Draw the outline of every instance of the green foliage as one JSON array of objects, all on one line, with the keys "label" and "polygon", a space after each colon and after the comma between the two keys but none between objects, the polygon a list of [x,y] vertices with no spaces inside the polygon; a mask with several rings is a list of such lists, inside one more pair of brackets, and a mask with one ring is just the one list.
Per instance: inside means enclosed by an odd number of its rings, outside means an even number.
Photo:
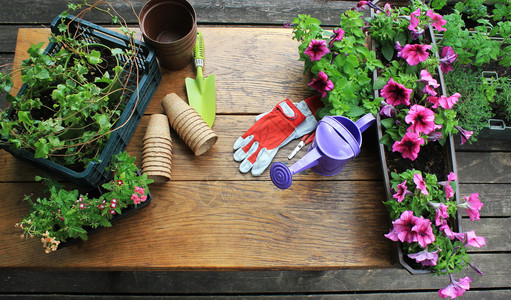
[{"label": "green foliage", "polygon": [[[109,167],[113,174],[113,180],[102,185],[103,191],[100,195],[83,193],[76,189],[68,190],[59,183],[51,179],[36,177],[36,181],[43,181],[47,187],[48,196],[32,200],[32,196],[26,196],[25,200],[30,204],[30,210],[21,222],[16,225],[22,229],[25,237],[36,237],[40,238],[47,253],[55,251],[60,243],[70,239],[79,238],[87,241],[87,229],[101,227],[111,227],[110,221],[115,214],[121,214],[123,210],[129,206],[138,206],[132,199],[133,194],[146,197],[149,192],[148,186],[152,181],[145,174],[137,176],[137,168],[134,164],[135,158],[130,157],[125,151],[114,157]],[[137,193],[137,188],[145,189],[143,195]],[[117,204],[112,208],[113,198]]]},{"label": "green foliage", "polygon": [[[440,45],[452,47],[458,55],[458,62],[465,64],[473,64],[476,66],[481,66],[486,63],[497,62],[503,66],[511,67],[511,2],[503,0],[495,1],[495,9],[492,10],[493,16],[489,13],[487,5],[484,0],[466,0],[456,3],[454,12],[443,17],[448,21],[446,26],[447,30],[442,38],[439,42]],[[467,28],[464,19],[476,21],[479,25],[472,28]]]},{"label": "green foliage", "polygon": [[[332,33],[324,31],[321,27],[321,23],[316,19],[307,15],[301,15],[293,19],[293,38],[300,42],[299,49],[300,60],[304,61],[304,74],[311,72],[315,78],[319,72],[324,72],[335,87],[322,99],[326,106],[318,112],[318,118],[327,115],[342,115],[355,119],[367,113],[375,114],[380,103],[374,99],[372,87],[372,71],[383,66],[375,56],[374,52],[368,50],[366,46],[365,34],[363,30],[364,22],[362,18],[363,14],[353,10],[348,10],[340,16],[340,27],[344,32],[343,39],[334,41],[330,40]],[[329,46],[329,52],[317,61],[311,61],[310,57],[304,52],[313,40],[324,40]]]},{"label": "green foliage", "polygon": [[[122,95],[127,84],[123,70],[130,64],[136,53],[136,44],[131,45],[125,50],[110,47],[82,38],[80,34],[72,30],[64,18],[70,13],[66,11],[61,14],[62,21],[58,27],[60,32],[49,37],[49,41],[58,45],[52,53],[45,53],[42,42],[31,46],[28,50],[29,57],[22,62],[20,70],[15,70],[14,74],[0,74],[0,92],[10,93],[13,85],[12,76],[19,76],[26,87],[20,95],[7,95],[6,99],[10,104],[10,109],[0,112],[1,124],[0,137],[4,143],[10,144],[14,147],[26,149],[33,152],[36,158],[46,158],[78,171],[83,170],[91,161],[95,160],[106,144],[111,133],[125,106],[126,99]],[[85,2],[81,5],[70,4],[68,9],[79,9],[84,7],[88,10],[93,7]],[[80,18],[73,21],[80,22]]]},{"label": "green foliage", "polygon": [[[399,174],[392,172],[390,182],[393,189],[397,190],[399,184],[406,182],[406,187],[408,191],[401,202],[392,199],[385,202],[385,206],[390,213],[391,220],[395,220],[399,218],[404,211],[412,211],[414,216],[421,216],[431,221],[431,225],[435,239],[432,243],[425,247],[429,252],[438,251],[438,256],[437,265],[430,267],[435,274],[439,275],[447,273],[454,273],[463,269],[470,261],[465,245],[457,239],[451,240],[435,225],[436,207],[441,204],[446,205],[449,218],[451,222],[455,220],[458,208],[454,196],[447,198],[444,185],[440,183],[435,175],[423,173],[412,169]],[[405,255],[419,252],[425,249],[417,242],[403,243],[403,250]],[[428,194],[423,194],[414,181],[414,175],[421,175],[425,183]],[[450,181],[449,183],[454,192],[456,189],[456,181]]]}]

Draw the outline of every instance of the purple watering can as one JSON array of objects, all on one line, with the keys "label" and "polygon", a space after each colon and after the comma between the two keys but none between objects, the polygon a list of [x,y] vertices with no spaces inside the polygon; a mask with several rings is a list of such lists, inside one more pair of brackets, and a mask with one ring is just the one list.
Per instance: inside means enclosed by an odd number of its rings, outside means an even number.
[{"label": "purple watering can", "polygon": [[272,181],[279,189],[288,189],[291,185],[293,175],[310,168],[317,173],[324,176],[332,176],[339,173],[350,159],[357,156],[360,152],[362,141],[362,133],[376,120],[372,114],[367,114],[355,122],[343,116],[326,116],[318,122],[314,139],[306,155],[290,167],[280,162],[275,163],[271,166],[270,175]]}]

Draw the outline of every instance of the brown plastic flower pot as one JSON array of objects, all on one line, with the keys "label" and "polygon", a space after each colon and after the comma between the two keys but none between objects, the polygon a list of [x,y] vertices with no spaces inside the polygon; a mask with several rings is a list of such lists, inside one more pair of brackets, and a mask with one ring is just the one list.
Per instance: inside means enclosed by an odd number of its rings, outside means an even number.
[{"label": "brown plastic flower pot", "polygon": [[196,40],[197,30],[196,14],[194,9],[188,1],[184,0],[149,0],[142,8],[140,12],[140,26],[144,40],[154,48],[157,57],[161,66],[171,69],[180,69],[187,65],[191,60],[193,48]]}]

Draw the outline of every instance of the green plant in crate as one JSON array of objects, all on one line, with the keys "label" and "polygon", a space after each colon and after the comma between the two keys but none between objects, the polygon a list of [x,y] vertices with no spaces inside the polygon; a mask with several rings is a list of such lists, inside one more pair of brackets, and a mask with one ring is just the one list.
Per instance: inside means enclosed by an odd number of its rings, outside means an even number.
[{"label": "green plant in crate", "polygon": [[[51,53],[45,53],[42,42],[31,46],[28,50],[29,58],[23,61],[20,70],[14,70],[14,74],[0,74],[0,91],[9,93],[13,86],[12,76],[20,76],[24,86],[19,94],[15,96],[7,94],[6,99],[10,104],[10,108],[1,112],[1,127],[0,136],[3,141],[19,149],[31,150],[36,158],[46,158],[76,170],[81,170],[90,162],[95,160],[106,144],[111,133],[124,108],[126,99],[122,96],[127,89],[129,77],[123,72],[132,67],[138,50],[134,42],[124,49],[113,47],[89,38],[83,38],[81,29],[70,29],[67,19],[70,11],[78,10],[79,17],[96,8],[103,0],[90,5],[85,2],[79,5],[69,4],[69,9],[61,14],[61,22],[58,26],[58,32],[51,35],[48,41],[56,45]],[[101,9],[109,14],[118,23],[119,18],[106,9]],[[120,28],[132,39],[133,33],[127,31],[125,25]],[[71,21],[80,20],[77,16]]]},{"label": "green plant in crate", "polygon": [[43,181],[47,187],[48,196],[33,200],[31,195],[24,198],[30,204],[30,212],[16,225],[23,230],[23,238],[40,238],[46,253],[57,250],[60,243],[77,238],[87,240],[88,229],[111,226],[111,220],[115,215],[122,214],[123,210],[130,206],[136,206],[148,201],[149,190],[147,185],[153,182],[144,175],[137,175],[137,168],[134,164],[135,158],[131,157],[124,151],[114,157],[109,167],[113,174],[113,179],[102,185],[102,191],[96,195],[81,192],[77,189],[66,189],[59,183],[51,179],[36,177],[36,181]]},{"label": "green plant in crate", "polygon": [[380,103],[374,99],[371,83],[371,76],[374,69],[383,66],[380,61],[376,59],[375,53],[366,48],[366,36],[363,30],[364,22],[362,18],[363,14],[354,10],[349,10],[340,15],[340,27],[336,28],[331,32],[327,32],[322,28],[319,20],[308,15],[301,15],[293,19],[293,38],[300,42],[298,49],[300,58],[304,63],[304,74],[311,72],[314,78],[309,86],[321,93],[325,107],[318,112],[318,118],[327,115],[342,115],[354,119],[369,112],[376,114]]}]

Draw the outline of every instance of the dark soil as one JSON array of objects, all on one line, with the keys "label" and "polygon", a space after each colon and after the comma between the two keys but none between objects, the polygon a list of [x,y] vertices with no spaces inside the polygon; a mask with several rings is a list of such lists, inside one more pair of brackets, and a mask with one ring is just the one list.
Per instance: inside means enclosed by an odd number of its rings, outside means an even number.
[{"label": "dark soil", "polygon": [[448,159],[446,149],[437,142],[430,142],[422,147],[416,160],[412,161],[402,157],[401,153],[397,152],[392,152],[385,148],[385,153],[389,175],[392,172],[401,173],[407,170],[412,169],[419,170],[424,173],[435,174],[439,181],[447,180],[447,176],[451,170],[449,168],[447,163]]}]

